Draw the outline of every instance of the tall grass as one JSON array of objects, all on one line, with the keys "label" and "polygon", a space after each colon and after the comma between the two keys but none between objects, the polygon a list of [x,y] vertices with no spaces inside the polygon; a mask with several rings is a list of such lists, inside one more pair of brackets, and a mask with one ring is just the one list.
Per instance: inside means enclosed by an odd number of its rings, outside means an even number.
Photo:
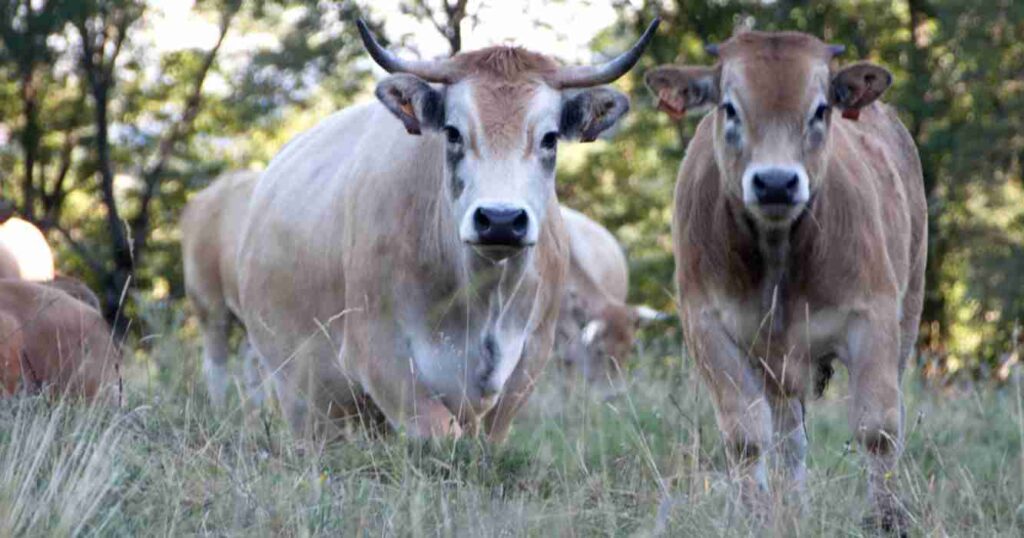
[{"label": "tall grass", "polygon": [[[206,402],[194,329],[176,309],[147,313],[151,336],[138,345],[126,371],[127,409],[115,411],[23,398],[2,403],[0,415],[0,533],[7,535],[170,535],[267,536],[274,535],[529,536],[631,535],[706,536],[859,536],[865,509],[863,467],[846,425],[844,379],[838,378],[826,398],[811,404],[808,422],[810,445],[808,506],[777,519],[767,531],[751,525],[738,506],[707,396],[673,338],[654,341],[636,358],[627,395],[614,401],[600,402],[579,384],[569,393],[553,368],[517,422],[507,443],[497,447],[475,439],[423,444],[392,435],[380,437],[356,431],[347,442],[297,449],[278,413],[270,409],[250,413],[237,400],[227,413],[214,413]],[[1021,482],[1021,395],[1013,388],[972,387],[944,392],[923,391],[912,374],[905,383],[908,399],[908,439],[899,478],[916,523],[915,534],[934,536],[1018,536],[1024,534],[1024,486]]]}]

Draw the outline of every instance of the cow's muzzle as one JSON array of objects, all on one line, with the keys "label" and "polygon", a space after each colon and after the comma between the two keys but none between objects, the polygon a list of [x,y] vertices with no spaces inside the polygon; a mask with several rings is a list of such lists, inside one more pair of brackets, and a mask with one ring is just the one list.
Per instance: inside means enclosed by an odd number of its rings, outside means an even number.
[{"label": "cow's muzzle", "polygon": [[462,237],[464,242],[472,246],[480,255],[493,260],[501,260],[511,256],[534,243],[536,234],[532,233],[534,225],[529,211],[521,206],[505,203],[484,203],[471,210],[462,228]]}]

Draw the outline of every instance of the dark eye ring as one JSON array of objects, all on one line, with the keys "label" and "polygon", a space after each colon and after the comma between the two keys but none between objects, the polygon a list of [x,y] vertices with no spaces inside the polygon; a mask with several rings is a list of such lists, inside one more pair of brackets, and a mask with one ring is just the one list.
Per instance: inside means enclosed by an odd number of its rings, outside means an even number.
[{"label": "dark eye ring", "polygon": [[557,132],[552,131],[545,134],[542,138],[540,143],[540,147],[545,150],[552,150],[556,149],[559,135]]},{"label": "dark eye ring", "polygon": [[451,126],[445,126],[444,130],[446,137],[447,143],[450,145],[458,145],[462,143],[462,137],[459,131],[455,127]]},{"label": "dark eye ring", "polygon": [[727,102],[721,105],[722,110],[724,111],[727,119],[731,120],[735,120],[737,117],[737,112],[734,106],[731,103]]},{"label": "dark eye ring", "polygon": [[827,117],[831,110],[831,106],[824,104],[820,104],[816,109],[813,117],[813,121],[818,122],[824,121],[826,117]]}]

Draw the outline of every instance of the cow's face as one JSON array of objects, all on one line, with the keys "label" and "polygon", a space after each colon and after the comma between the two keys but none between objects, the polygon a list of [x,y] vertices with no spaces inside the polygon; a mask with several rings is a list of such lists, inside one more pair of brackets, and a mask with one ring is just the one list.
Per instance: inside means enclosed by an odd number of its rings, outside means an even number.
[{"label": "cow's face", "polygon": [[653,23],[640,41],[626,54],[601,67],[565,68],[548,57],[519,48],[494,47],[458,55],[438,62],[404,62],[382,51],[362,25],[364,43],[376,61],[394,74],[379,83],[375,95],[401,121],[410,134],[440,137],[445,164],[445,188],[459,240],[487,259],[502,260],[537,243],[555,193],[554,177],[559,141],[568,140],[592,141],[615,124],[630,109],[626,95],[602,85],[619,77],[633,65],[657,26]]},{"label": "cow's face", "polygon": [[837,109],[846,118],[856,119],[860,109],[877,99],[891,83],[891,75],[881,67],[862,63],[834,72],[830,68],[831,59],[843,48],[828,45],[807,34],[748,32],[735,37],[721,45],[708,48],[721,59],[715,67],[689,67],[661,66],[646,73],[647,84],[659,99],[659,107],[675,117],[694,107],[714,106],[714,142],[715,156],[725,192],[741,202],[761,225],[772,227],[788,227],[809,204],[825,175],[829,154],[829,139],[833,121],[845,121],[832,113]]},{"label": "cow's face", "polygon": [[642,326],[655,321],[666,321],[670,317],[647,306],[636,306],[614,303],[610,303],[600,310],[595,318],[591,320],[583,327],[580,337],[587,350],[588,361],[584,369],[588,381],[595,383],[607,380],[614,380],[626,366],[633,353],[633,347],[637,330]]}]

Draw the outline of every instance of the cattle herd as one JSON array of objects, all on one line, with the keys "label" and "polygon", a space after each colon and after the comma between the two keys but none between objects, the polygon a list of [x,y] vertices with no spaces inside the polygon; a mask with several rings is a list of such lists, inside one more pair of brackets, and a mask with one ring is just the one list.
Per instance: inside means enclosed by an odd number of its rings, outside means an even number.
[{"label": "cattle herd", "polygon": [[[243,398],[258,405],[271,390],[297,438],[335,439],[358,419],[421,437],[481,435],[500,443],[552,357],[611,394],[619,390],[637,326],[668,317],[648,307],[627,305],[627,257],[610,232],[577,211],[559,205],[555,187],[556,155],[560,142],[590,142],[611,130],[630,110],[629,98],[609,85],[634,67],[659,25],[655,20],[631,49],[601,65],[568,67],[543,54],[501,45],[433,61],[408,61],[383,48],[360,20],[358,29],[369,56],[390,75],[377,83],[375,101],[338,111],[288,143],[262,172],[227,173],[191,199],[180,219],[186,292],[202,327],[204,371],[212,404],[223,408],[231,385],[227,367],[231,327],[242,327]],[[906,515],[892,477],[903,445],[904,411],[899,381],[915,345],[922,304],[927,222],[920,161],[914,143],[892,107],[877,101],[891,83],[889,71],[871,63],[836,66],[843,48],[804,34],[747,32],[705,50],[717,60],[713,66],[663,65],[643,77],[660,109],[676,120],[692,109],[706,112],[689,144],[676,181],[672,230],[679,312],[685,343],[714,402],[717,421],[744,505],[755,518],[768,517],[768,457],[780,463],[792,494],[802,495],[806,471],[805,400],[824,389],[838,360],[849,371],[849,426],[865,454],[872,521],[885,530],[905,529]],[[120,400],[119,353],[93,294],[81,282],[54,272],[53,256],[37,228],[7,213],[0,231],[0,380],[7,391],[46,391],[115,402]]]}]

